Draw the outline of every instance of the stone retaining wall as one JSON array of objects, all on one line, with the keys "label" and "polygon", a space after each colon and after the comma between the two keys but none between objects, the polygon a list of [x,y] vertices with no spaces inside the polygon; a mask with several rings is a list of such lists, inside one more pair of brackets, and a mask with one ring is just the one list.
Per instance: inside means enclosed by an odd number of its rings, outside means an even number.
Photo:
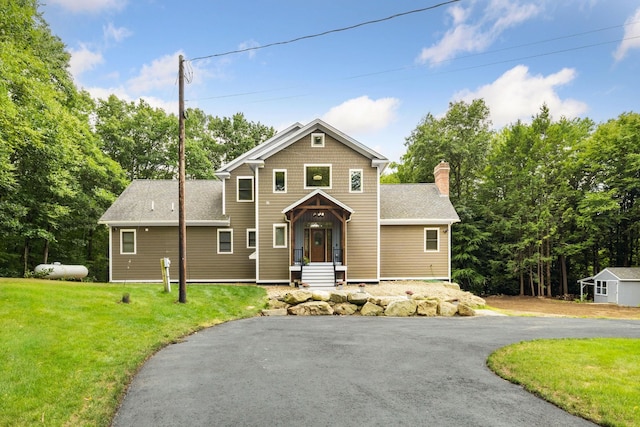
[{"label": "stone retaining wall", "polygon": [[352,315],[406,317],[413,316],[475,316],[475,310],[469,304],[455,300],[448,300],[416,294],[404,296],[373,296],[365,292],[352,292],[341,290],[326,291],[322,290],[296,290],[279,297],[272,297],[269,301],[269,308],[262,311],[264,316],[285,315]]}]

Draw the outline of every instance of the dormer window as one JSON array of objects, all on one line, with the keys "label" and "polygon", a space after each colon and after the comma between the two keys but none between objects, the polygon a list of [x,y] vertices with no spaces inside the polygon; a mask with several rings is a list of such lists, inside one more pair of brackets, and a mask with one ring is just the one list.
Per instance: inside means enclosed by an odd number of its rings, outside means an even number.
[{"label": "dormer window", "polygon": [[325,134],[323,133],[312,133],[311,136],[311,146],[317,148],[324,147],[325,145]]}]

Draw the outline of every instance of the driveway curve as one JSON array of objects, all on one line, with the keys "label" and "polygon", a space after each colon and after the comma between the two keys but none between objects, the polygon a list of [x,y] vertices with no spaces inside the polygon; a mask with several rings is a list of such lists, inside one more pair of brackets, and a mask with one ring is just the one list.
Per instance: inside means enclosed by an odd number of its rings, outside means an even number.
[{"label": "driveway curve", "polygon": [[640,321],[622,320],[521,317],[425,318],[373,318],[352,316],[310,317],[260,317],[230,322],[202,331],[160,351],[149,360],[135,377],[113,423],[115,427],[136,426],[391,426],[594,426],[589,422],[569,414],[493,374],[485,365],[491,351],[511,343],[539,338],[640,337]]}]

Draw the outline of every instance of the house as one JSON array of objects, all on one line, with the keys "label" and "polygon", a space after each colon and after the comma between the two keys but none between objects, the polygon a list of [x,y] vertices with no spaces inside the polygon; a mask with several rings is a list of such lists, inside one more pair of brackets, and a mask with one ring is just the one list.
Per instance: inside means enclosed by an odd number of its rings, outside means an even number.
[{"label": "house", "polygon": [[[306,282],[312,285],[333,285],[338,281],[376,283],[382,280],[405,279],[430,279],[451,280],[451,227],[459,218],[449,199],[449,165],[442,161],[435,169],[435,184],[379,184],[381,173],[389,163],[388,159],[321,120],[315,120],[306,125],[295,124],[223,166],[215,172],[218,179],[185,181],[185,205],[187,254],[187,282],[253,282],[267,284]],[[161,281],[160,258],[178,259],[178,182],[169,180],[134,180],[99,220],[109,228],[109,263],[110,281]],[[170,268],[171,278],[177,279],[177,261]]]},{"label": "house", "polygon": [[610,267],[603,270],[591,277],[579,280],[581,287],[581,297],[585,286],[593,286],[594,303],[612,303],[625,306],[640,306],[640,267]]}]

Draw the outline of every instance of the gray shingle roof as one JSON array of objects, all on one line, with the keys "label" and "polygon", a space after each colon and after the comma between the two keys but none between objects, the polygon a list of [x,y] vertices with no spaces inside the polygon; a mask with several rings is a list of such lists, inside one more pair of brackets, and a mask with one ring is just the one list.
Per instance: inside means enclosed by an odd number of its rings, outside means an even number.
[{"label": "gray shingle roof", "polygon": [[420,183],[416,184],[380,184],[380,196],[381,224],[393,223],[436,224],[459,222],[459,217],[448,197],[441,196],[435,184],[427,183]]},{"label": "gray shingle roof", "polygon": [[640,267],[611,267],[606,269],[609,271],[620,280],[640,281]]},{"label": "gray shingle roof", "polygon": [[[102,224],[126,226],[139,225],[178,225],[178,180],[134,180],[98,221]],[[186,180],[185,185],[185,209],[187,225],[228,225],[229,221],[228,217],[222,215],[222,182],[215,180]]]}]

